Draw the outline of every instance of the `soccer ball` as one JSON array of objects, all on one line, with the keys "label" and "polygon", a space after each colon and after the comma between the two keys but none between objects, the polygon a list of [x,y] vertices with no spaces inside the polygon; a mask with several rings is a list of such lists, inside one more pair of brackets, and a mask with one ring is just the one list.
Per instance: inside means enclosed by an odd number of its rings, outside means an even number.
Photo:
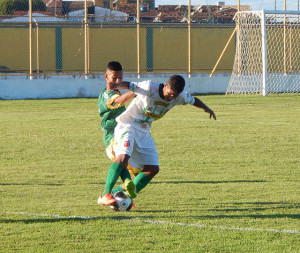
[{"label": "soccer ball", "polygon": [[120,191],[113,194],[113,198],[118,202],[114,205],[112,205],[110,206],[112,210],[117,211],[129,211],[132,207],[132,203],[133,203],[131,198],[124,193],[123,191]]}]

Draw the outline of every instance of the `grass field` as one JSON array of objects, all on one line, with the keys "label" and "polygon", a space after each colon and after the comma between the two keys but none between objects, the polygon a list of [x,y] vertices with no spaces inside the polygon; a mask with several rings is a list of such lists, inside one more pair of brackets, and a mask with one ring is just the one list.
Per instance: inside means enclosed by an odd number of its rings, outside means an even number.
[{"label": "grass field", "polygon": [[115,212],[97,205],[97,199],[103,190],[107,171],[110,162],[105,153],[97,108],[96,99],[27,100],[11,101],[0,101],[1,138],[0,161],[0,206],[0,252],[214,252],[300,252],[300,149],[300,95],[273,95],[268,97],[256,96],[205,96],[199,97],[217,113],[218,121],[210,121],[207,114],[192,106],[179,106],[170,111],[163,119],[153,123],[152,132],[160,157],[160,172],[148,187],[141,192],[135,202],[138,209],[127,212]]}]

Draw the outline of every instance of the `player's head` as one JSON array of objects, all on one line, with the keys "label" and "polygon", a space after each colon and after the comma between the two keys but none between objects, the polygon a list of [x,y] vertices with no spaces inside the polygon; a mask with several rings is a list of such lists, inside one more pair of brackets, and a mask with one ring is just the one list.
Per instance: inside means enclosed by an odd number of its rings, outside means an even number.
[{"label": "player's head", "polygon": [[107,84],[112,82],[117,84],[121,82],[122,82],[123,78],[123,70],[122,65],[118,62],[114,61],[110,61],[107,66],[105,76],[104,74],[106,81],[107,79]]},{"label": "player's head", "polygon": [[184,89],[185,85],[185,81],[183,77],[179,75],[172,75],[169,79],[164,85],[163,92],[164,98],[166,101],[170,101],[176,98]]}]

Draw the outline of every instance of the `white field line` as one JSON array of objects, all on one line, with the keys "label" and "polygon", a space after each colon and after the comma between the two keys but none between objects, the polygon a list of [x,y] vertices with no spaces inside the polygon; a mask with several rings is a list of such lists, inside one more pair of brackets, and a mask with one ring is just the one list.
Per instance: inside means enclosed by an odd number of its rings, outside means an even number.
[{"label": "white field line", "polygon": [[[197,224],[177,223],[164,221],[154,220],[145,220],[137,218],[138,219],[122,219],[122,221],[133,222],[145,223],[150,224],[162,224],[178,226],[189,227],[206,228],[210,229],[223,230],[244,231],[257,232],[270,232],[277,233],[296,234],[300,234],[300,231],[296,230],[283,230],[271,229],[249,228],[236,227],[220,226],[214,226],[202,224]],[[108,219],[110,218],[100,216],[92,217],[86,216],[88,217],[80,216],[67,216],[43,214],[36,214],[24,212],[5,212],[5,214],[19,215],[37,217],[41,217],[57,219],[67,219],[88,220],[103,220]]]},{"label": "white field line", "polygon": [[292,123],[284,122],[264,122],[246,121],[226,121],[217,119],[216,121],[213,120],[193,119],[172,118],[164,118],[164,120],[179,121],[191,121],[208,122],[212,122],[210,121],[216,122],[226,123],[248,124],[257,124],[274,125],[289,125]]}]

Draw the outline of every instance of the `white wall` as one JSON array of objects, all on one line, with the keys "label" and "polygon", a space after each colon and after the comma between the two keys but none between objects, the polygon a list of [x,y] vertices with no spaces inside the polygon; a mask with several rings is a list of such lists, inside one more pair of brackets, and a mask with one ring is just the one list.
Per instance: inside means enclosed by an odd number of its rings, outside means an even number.
[{"label": "white wall", "polygon": [[[68,76],[60,75],[58,76],[49,76],[39,77],[32,80],[23,76],[12,76],[10,77],[0,76],[0,99],[39,99],[62,98],[91,97],[97,97],[102,89],[107,85],[103,75],[99,75],[91,77],[88,79],[84,79],[84,77],[76,76]],[[230,78],[230,74],[216,74],[210,79],[208,74],[201,74],[199,75],[192,75],[191,79],[187,75],[183,75],[186,81],[186,86],[185,90],[193,94],[206,94],[225,93]],[[171,74],[150,74],[144,75],[139,79],[134,75],[128,75],[124,74],[124,80],[133,82],[152,79],[150,80],[161,82],[166,82]]]}]

